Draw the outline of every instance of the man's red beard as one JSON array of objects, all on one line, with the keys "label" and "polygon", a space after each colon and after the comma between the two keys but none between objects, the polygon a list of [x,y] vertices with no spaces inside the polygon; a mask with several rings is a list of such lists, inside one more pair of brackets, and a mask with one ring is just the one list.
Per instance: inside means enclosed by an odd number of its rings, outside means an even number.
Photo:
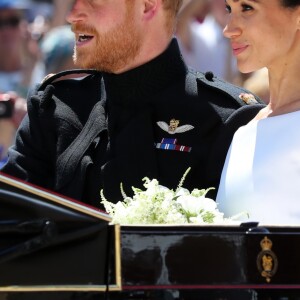
[{"label": "man's red beard", "polygon": [[125,68],[131,62],[132,62],[139,52],[141,45],[141,35],[135,28],[133,22],[133,18],[128,11],[128,13],[124,22],[106,33],[100,34],[95,30],[95,28],[88,25],[78,24],[72,24],[72,30],[79,33],[89,34],[93,36],[96,43],[95,48],[91,49],[76,47],[75,45],[73,58],[75,64],[82,68],[95,69],[106,72],[116,72]]}]

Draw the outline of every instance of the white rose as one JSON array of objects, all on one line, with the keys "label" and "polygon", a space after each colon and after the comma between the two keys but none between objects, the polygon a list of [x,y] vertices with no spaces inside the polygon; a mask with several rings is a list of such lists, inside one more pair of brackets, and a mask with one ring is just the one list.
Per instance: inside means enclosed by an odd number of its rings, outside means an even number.
[{"label": "white rose", "polygon": [[216,202],[211,199],[203,197],[198,198],[191,195],[187,195],[189,196],[180,196],[177,200],[178,203],[181,204],[183,209],[187,212],[193,215],[196,215],[200,213],[198,212],[205,211],[212,211],[216,210],[217,204],[216,206]]}]

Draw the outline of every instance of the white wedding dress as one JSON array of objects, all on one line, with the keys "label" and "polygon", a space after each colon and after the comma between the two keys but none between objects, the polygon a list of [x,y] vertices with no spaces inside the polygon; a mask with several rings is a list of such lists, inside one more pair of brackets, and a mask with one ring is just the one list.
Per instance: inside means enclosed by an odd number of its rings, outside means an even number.
[{"label": "white wedding dress", "polygon": [[240,128],[235,134],[227,156],[223,170],[219,189],[217,197],[218,208],[228,217],[232,216],[241,212],[247,212],[250,218],[244,218],[243,221],[256,221],[261,224],[276,225],[300,225],[300,111],[290,113],[267,118],[257,121],[252,121],[248,124]]}]

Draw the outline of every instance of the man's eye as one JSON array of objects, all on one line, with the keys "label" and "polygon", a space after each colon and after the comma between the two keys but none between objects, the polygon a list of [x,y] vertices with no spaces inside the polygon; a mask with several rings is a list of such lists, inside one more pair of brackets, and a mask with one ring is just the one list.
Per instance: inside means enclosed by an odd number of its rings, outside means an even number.
[{"label": "man's eye", "polygon": [[227,4],[225,8],[227,12],[227,13],[231,13],[231,7],[228,5]]}]

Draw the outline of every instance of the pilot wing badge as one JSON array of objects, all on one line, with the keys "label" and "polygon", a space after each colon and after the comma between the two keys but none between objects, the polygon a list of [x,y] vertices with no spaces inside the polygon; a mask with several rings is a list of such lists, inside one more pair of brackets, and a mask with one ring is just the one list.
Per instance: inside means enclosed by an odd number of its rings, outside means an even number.
[{"label": "pilot wing badge", "polygon": [[180,121],[173,118],[170,121],[168,125],[166,122],[162,121],[157,122],[157,125],[163,130],[169,133],[170,134],[183,133],[191,130],[194,129],[194,126],[190,125],[185,125],[179,126]]}]

